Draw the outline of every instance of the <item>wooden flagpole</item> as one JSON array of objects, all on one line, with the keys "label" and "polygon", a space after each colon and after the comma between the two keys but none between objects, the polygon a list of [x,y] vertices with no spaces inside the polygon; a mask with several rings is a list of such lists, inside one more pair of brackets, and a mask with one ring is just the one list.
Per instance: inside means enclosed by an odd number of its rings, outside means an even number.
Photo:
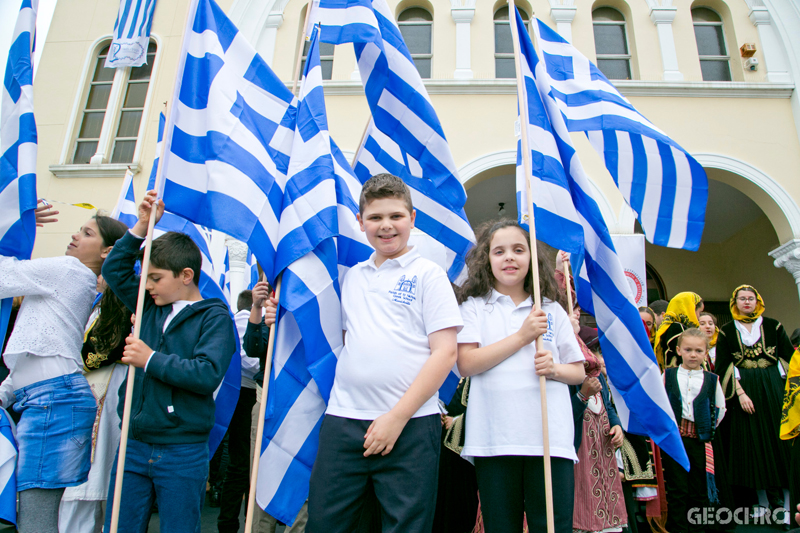
[{"label": "wooden flagpole", "polygon": [[574,303],[572,299],[572,293],[570,283],[570,263],[568,262],[562,261],[562,266],[565,279],[566,294],[567,296],[569,312],[570,317],[574,311]]},{"label": "wooden flagpole", "polygon": [[[117,469],[111,513],[109,533],[117,533],[127,448],[136,367],[129,365],[127,376],[126,390],[117,463]],[[141,321],[145,298],[147,278],[149,272],[152,243],[157,210],[160,199],[157,198],[151,209],[145,243],[137,302],[133,335],[135,339],[140,339]],[[167,129],[165,124],[165,128],[154,187],[156,191],[160,190],[162,179],[163,158],[165,153]],[[169,118],[169,107],[165,103],[167,120]]]},{"label": "wooden flagpole", "polygon": [[[525,173],[528,210],[528,218],[531,256],[531,269],[534,301],[537,309],[542,308],[539,274],[536,232],[531,183],[532,167],[527,128],[528,114],[527,101],[525,97],[524,82],[522,71],[520,47],[516,19],[516,9],[513,0],[508,0],[509,10],[509,20],[514,48],[517,84],[520,113],[520,124],[523,168]],[[541,400],[541,414],[543,430],[543,452],[547,529],[548,533],[554,533],[554,519],[552,481],[547,401],[546,380],[545,376],[539,376],[539,380]],[[536,339],[537,352],[543,348],[543,342],[541,336]]]},{"label": "wooden flagpole", "polygon": [[303,50],[305,42],[307,28],[311,12],[313,8],[313,1],[308,2],[303,26],[301,31],[295,58],[295,63],[292,82],[292,94],[295,95],[299,81],[301,61],[302,63]]},{"label": "wooden flagpole", "polygon": [[[258,419],[253,461],[252,466],[245,525],[244,531],[248,533],[252,532],[253,517],[254,511],[258,473],[259,468],[267,401],[274,349],[275,336],[277,327],[277,318],[279,308],[276,312],[276,322],[270,327],[262,387],[262,392]],[[275,297],[280,303],[281,281],[281,277],[279,276],[276,282],[275,293]]]}]

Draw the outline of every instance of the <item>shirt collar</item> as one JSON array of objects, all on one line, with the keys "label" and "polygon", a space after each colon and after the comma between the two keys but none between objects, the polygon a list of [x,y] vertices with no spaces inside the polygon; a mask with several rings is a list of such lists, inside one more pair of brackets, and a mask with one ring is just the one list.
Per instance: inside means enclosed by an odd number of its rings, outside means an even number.
[{"label": "shirt collar", "polygon": [[[392,262],[396,263],[401,267],[405,267],[407,266],[416,259],[421,257],[415,245],[409,248],[409,251],[402,255],[396,258],[386,260],[382,265]],[[375,263],[376,256],[376,252],[373,252],[367,263],[372,269],[377,270],[378,268]]]},{"label": "shirt collar", "polygon": [[[513,305],[513,301],[509,296],[499,293],[496,289],[492,289],[492,290],[487,301],[488,304],[492,304],[496,303],[499,299],[504,298]],[[532,307],[533,303],[530,296],[519,305],[514,307],[526,307],[524,306]]]}]

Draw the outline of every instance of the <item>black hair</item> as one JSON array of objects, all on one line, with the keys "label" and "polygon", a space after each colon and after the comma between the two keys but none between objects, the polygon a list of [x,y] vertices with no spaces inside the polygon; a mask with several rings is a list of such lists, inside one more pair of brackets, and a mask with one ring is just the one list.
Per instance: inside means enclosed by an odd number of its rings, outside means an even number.
[{"label": "black hair", "polygon": [[[119,345],[130,330],[131,324],[130,320],[131,312],[113,292],[109,287],[105,289],[99,302],[101,312],[92,331],[92,341],[96,350],[100,353],[108,355],[113,349]],[[112,246],[128,231],[128,227],[123,223],[113,218],[101,215],[94,216],[99,232],[105,246]]]},{"label": "black hair", "polygon": [[244,309],[248,309],[252,307],[253,303],[252,290],[243,290],[239,295],[237,301],[237,310],[240,311]]},{"label": "black hair", "polygon": [[669,304],[666,300],[659,299],[651,303],[649,307],[656,315],[660,315],[666,311]]},{"label": "black hair", "polygon": [[123,223],[113,218],[101,215],[97,215],[93,218],[97,224],[100,236],[103,240],[104,246],[112,246],[128,231],[128,227]]},{"label": "black hair", "polygon": [[187,234],[171,231],[153,240],[150,261],[152,267],[171,271],[176,278],[186,267],[193,271],[193,283],[199,287],[199,277],[202,265],[202,257],[199,248]]},{"label": "black hair", "polygon": [[[477,229],[476,233],[477,243],[467,255],[466,262],[469,272],[467,280],[456,291],[458,303],[462,303],[470,297],[479,297],[488,295],[494,287],[495,279],[493,275],[489,258],[489,252],[493,235],[500,229],[511,227],[519,229],[524,236],[526,244],[530,242],[529,233],[514,220],[508,219],[498,219],[483,223]],[[558,288],[554,275],[554,267],[549,258],[553,255],[546,250],[544,244],[537,241],[537,251],[541,297],[546,298],[563,305],[561,292]],[[533,292],[531,275],[529,271],[524,280],[524,289],[529,295]]]}]

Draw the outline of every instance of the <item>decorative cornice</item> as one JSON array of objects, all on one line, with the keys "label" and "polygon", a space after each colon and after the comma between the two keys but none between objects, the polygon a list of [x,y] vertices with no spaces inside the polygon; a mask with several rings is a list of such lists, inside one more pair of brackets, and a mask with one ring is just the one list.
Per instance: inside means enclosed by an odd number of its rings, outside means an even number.
[{"label": "decorative cornice", "polygon": [[749,18],[755,26],[763,25],[767,25],[771,24],[771,18],[768,10],[765,6],[761,5],[753,5],[749,13]]},{"label": "decorative cornice", "polygon": [[660,24],[672,24],[672,23],[677,13],[677,7],[662,7],[652,7],[650,11],[650,17],[652,22],[657,25]]},{"label": "decorative cornice", "polygon": [[282,12],[271,12],[266,18],[264,25],[265,28],[280,28],[284,20],[284,16]]},{"label": "decorative cornice", "polygon": [[451,7],[451,15],[453,19],[456,24],[463,23],[469,24],[474,17],[475,11],[475,7]]},{"label": "decorative cornice", "polygon": [[550,11],[550,15],[553,21],[557,23],[564,23],[571,24],[575,16],[577,11],[577,7],[573,6],[560,5],[551,7]]},{"label": "decorative cornice", "polygon": [[232,237],[226,235],[225,244],[227,246],[230,262],[234,261],[245,262],[247,254],[247,245],[244,243]]},{"label": "decorative cornice", "polygon": [[99,165],[50,165],[49,170],[58,178],[115,178],[124,177],[128,168],[136,175],[140,170],[140,164],[101,164]]},{"label": "decorative cornice", "polygon": [[[645,97],[740,98],[769,98],[786,99],[790,98],[795,88],[794,83],[744,82],[672,82],[629,80],[615,80],[614,85],[624,96]],[[516,94],[516,81],[511,79],[437,79],[435,80],[423,80],[428,93],[432,95],[479,95]],[[344,95],[363,95],[363,85],[358,81],[335,81],[323,81],[324,92],[327,96]]]},{"label": "decorative cornice", "polygon": [[775,259],[773,265],[777,268],[784,268],[792,274],[798,284],[800,284],[800,240],[794,239],[783,244],[768,254]]}]

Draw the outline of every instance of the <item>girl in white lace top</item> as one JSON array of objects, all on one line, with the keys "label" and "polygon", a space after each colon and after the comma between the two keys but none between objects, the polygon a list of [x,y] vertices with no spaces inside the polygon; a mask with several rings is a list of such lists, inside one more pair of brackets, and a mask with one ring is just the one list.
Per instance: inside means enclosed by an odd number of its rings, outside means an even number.
[{"label": "girl in white lace top", "polygon": [[11,373],[0,386],[0,403],[7,408],[12,405],[21,416],[17,429],[18,448],[17,483],[20,505],[18,520],[18,531],[57,532],[59,502],[64,488],[85,482],[90,468],[91,433],[96,411],[96,402],[82,373],[81,351],[85,324],[89,316],[102,263],[118,238],[127,231],[125,225],[111,218],[99,216],[86,222],[72,238],[64,256],[23,261],[0,255],[0,298],[25,296],[3,357]]}]

